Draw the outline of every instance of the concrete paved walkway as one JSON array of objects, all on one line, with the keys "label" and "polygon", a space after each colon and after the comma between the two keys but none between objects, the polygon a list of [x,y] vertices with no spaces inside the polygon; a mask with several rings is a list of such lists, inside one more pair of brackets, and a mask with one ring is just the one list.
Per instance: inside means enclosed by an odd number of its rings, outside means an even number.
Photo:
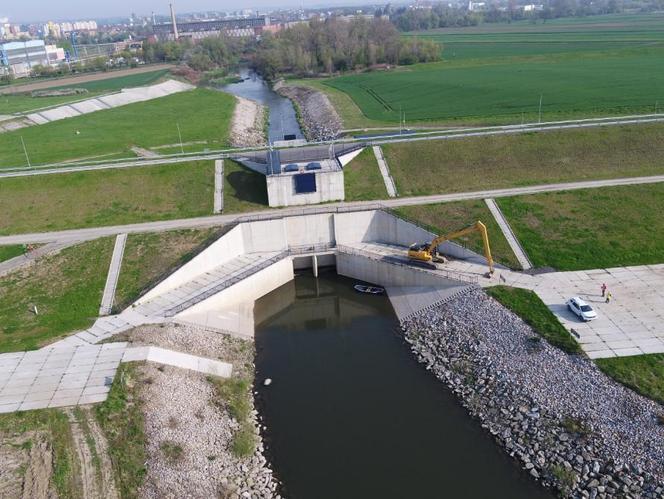
[{"label": "concrete paved walkway", "polygon": [[119,234],[116,239],[109,269],[101,302],[99,313],[100,316],[108,315],[111,311],[114,301],[116,288],[120,273],[127,236],[127,234]]},{"label": "concrete paved walkway", "polygon": [[413,197],[403,197],[381,200],[333,203],[295,208],[272,209],[234,214],[171,220],[124,225],[60,231],[0,236],[0,245],[80,240],[111,236],[123,233],[135,233],[156,232],[180,229],[202,228],[230,224],[242,219],[265,216],[272,218],[330,212],[334,212],[340,209],[347,211],[360,211],[385,207],[390,208],[478,199],[515,196],[533,194],[624,185],[637,185],[664,182],[664,175],[623,178],[618,179],[549,184],[524,187]]},{"label": "concrete paved walkway", "polygon": [[387,163],[383,154],[380,146],[373,146],[373,152],[377,161],[379,168],[381,174],[389,197],[393,198],[397,196],[397,192],[396,187],[394,180],[391,175]]},{"label": "concrete paved walkway", "polygon": [[215,214],[220,214],[223,210],[223,187],[224,183],[223,172],[224,164],[223,160],[215,160],[214,193],[214,200],[213,209]]},{"label": "concrete paved walkway", "polygon": [[486,198],[485,202],[501,230],[504,236],[523,270],[528,270],[533,267],[525,251],[521,245],[508,222],[497,204],[493,198]]}]

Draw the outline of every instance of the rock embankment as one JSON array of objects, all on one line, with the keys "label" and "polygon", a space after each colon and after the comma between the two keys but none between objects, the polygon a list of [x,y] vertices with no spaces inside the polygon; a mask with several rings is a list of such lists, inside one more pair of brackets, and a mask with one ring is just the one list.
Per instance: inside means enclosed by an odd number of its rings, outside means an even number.
[{"label": "rock embankment", "polygon": [[265,109],[263,106],[255,101],[236,96],[237,102],[231,122],[230,140],[233,147],[255,147],[265,145],[267,142],[264,129]]},{"label": "rock embankment", "polygon": [[[148,457],[146,478],[138,496],[144,498],[183,497],[194,498],[224,497],[230,499],[253,498],[278,499],[278,485],[263,454],[264,448],[260,438],[256,411],[250,408],[250,418],[256,437],[256,450],[246,457],[239,457],[232,451],[234,435],[242,428],[225,406],[209,377],[204,374],[148,362],[141,367],[143,410]],[[165,326],[144,326],[123,334],[121,339],[130,341],[133,346],[152,345],[233,363],[234,376],[253,377],[253,343],[195,327],[170,324]]]},{"label": "rock embankment", "polygon": [[568,355],[542,340],[517,316],[476,288],[440,308],[427,311],[401,324],[404,334],[417,358],[454,392],[469,411],[511,456],[518,460],[526,471],[545,486],[558,488],[564,496],[593,498],[624,497],[664,498],[664,428],[658,419],[664,412],[662,406],[637,394],[608,378],[588,358]]},{"label": "rock embankment", "polygon": [[290,99],[295,102],[300,112],[301,120],[305,135],[309,141],[318,141],[331,140],[337,138],[342,128],[342,122],[339,115],[325,94],[308,87],[284,85],[280,82],[274,86],[274,90],[281,95]]}]

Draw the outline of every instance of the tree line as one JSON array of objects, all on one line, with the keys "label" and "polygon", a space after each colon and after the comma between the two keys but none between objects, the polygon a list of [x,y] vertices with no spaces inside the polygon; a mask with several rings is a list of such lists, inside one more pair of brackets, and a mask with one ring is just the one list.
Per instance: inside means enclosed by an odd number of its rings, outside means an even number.
[{"label": "tree line", "polygon": [[266,79],[273,79],[282,74],[291,74],[301,76],[309,76],[334,73],[371,67],[380,64],[400,65],[436,61],[441,59],[442,45],[429,40],[422,40],[415,38],[402,39],[396,27],[387,19],[358,17],[348,18],[331,17],[324,20],[314,19],[307,23],[300,23],[275,34],[264,33],[256,47],[254,62],[256,68]]}]

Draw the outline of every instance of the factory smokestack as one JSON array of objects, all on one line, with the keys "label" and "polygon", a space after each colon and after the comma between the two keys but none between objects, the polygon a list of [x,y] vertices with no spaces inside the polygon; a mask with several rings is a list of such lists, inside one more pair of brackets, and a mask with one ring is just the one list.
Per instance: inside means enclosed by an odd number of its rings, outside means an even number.
[{"label": "factory smokestack", "polygon": [[173,5],[171,2],[170,6],[170,10],[172,23],[173,29],[174,39],[177,41],[179,37],[177,28],[176,19],[173,7]]}]

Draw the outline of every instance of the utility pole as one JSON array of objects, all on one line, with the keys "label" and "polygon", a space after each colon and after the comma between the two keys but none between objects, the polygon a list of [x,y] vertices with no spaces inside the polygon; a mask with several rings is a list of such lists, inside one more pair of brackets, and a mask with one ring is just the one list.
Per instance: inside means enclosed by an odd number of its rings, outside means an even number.
[{"label": "utility pole", "polygon": [[25,144],[24,140],[22,136],[20,136],[21,141],[24,152],[28,165],[29,169],[31,166],[31,165]]},{"label": "utility pole", "polygon": [[542,99],[543,95],[541,93],[539,103],[539,123],[541,123],[542,107]]},{"label": "utility pole", "polygon": [[184,154],[182,139],[180,129],[179,124],[180,123],[176,122],[177,129],[178,131],[179,139],[180,143],[181,153]]},{"label": "utility pole", "polygon": [[402,108],[400,104],[399,117],[399,126],[400,124],[399,133],[401,136],[402,132]]}]

